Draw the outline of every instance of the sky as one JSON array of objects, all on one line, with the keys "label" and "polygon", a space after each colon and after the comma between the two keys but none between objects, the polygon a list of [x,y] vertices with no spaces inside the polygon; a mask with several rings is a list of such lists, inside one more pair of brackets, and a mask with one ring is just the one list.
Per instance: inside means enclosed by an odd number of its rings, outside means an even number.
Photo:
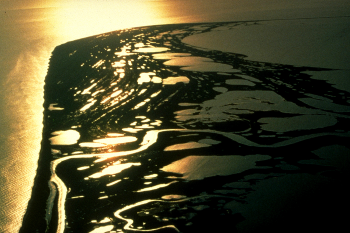
[{"label": "sky", "polygon": [[47,7],[51,6],[54,1],[50,0],[49,1],[41,0],[27,0],[29,1],[23,0],[0,0],[0,8],[2,11],[5,10],[23,9],[27,8],[40,7]]},{"label": "sky", "polygon": [[[182,0],[145,0],[143,1],[156,2],[174,2],[181,5],[185,5],[191,2],[196,2],[200,5],[207,5],[211,3],[215,3],[216,4],[224,2],[228,2],[235,3],[234,6],[246,6],[253,9],[256,8],[289,8],[291,7],[302,8],[314,6],[326,6],[330,4],[332,5],[345,4],[349,1],[345,0],[292,0],[294,1],[286,0],[224,0],[226,1],[218,0],[198,0],[194,1]],[[131,3],[136,0],[0,0],[0,9],[8,9],[6,10],[15,9],[35,8],[54,7],[59,7],[64,5],[75,4],[82,4],[86,5],[93,4],[109,4],[119,2],[119,3],[126,2]]]}]

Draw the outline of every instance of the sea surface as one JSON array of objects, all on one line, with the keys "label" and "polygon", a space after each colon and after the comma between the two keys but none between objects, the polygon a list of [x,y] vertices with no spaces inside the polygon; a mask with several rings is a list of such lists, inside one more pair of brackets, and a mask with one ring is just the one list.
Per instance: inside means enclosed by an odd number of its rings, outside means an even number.
[{"label": "sea surface", "polygon": [[314,79],[312,74],[328,72],[329,68],[290,65],[249,60],[246,55],[201,48],[183,42],[191,36],[232,29],[242,25],[248,26],[263,22],[257,21],[243,22],[183,24],[142,27],[120,30],[66,43],[56,47],[52,54],[44,88],[44,125],[42,146],[33,194],[20,232],[223,232],[229,228],[242,233],[264,229],[276,232],[287,225],[289,229],[335,229],[346,226],[341,206],[349,206],[346,187],[349,176],[350,155],[349,140],[350,94],[323,80]]}]

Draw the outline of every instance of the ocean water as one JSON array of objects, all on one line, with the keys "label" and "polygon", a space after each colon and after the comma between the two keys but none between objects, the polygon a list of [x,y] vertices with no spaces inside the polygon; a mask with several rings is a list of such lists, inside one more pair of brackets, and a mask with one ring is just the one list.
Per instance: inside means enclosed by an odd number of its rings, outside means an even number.
[{"label": "ocean water", "polygon": [[[350,93],[340,90],[325,81],[313,79],[308,72],[319,73],[330,71],[326,68],[287,65],[249,60],[245,55],[200,48],[184,43],[184,38],[214,31],[219,28],[232,29],[247,22],[235,23],[210,23],[152,26],[120,30],[66,43],[56,47],[53,52],[45,82],[44,122],[43,139],[37,176],[32,197],[20,232],[195,232],[222,232],[229,228],[242,232],[268,228],[273,231],[287,225],[296,230],[301,227],[313,229],[329,228],[334,229],[345,224],[340,205],[349,205],[344,187],[349,174],[349,129]],[[334,220],[340,225],[334,226]]]},{"label": "ocean water", "polygon": [[0,129],[1,133],[0,140],[0,147],[2,152],[0,158],[0,183],[1,187],[0,198],[0,232],[18,232],[26,208],[30,197],[36,172],[38,157],[40,150],[40,145],[42,136],[43,92],[44,78],[46,74],[48,65],[48,58],[55,46],[52,40],[44,36],[44,30],[39,11],[31,10],[19,10],[17,11],[1,11],[1,18],[0,32],[1,30],[0,47]]}]

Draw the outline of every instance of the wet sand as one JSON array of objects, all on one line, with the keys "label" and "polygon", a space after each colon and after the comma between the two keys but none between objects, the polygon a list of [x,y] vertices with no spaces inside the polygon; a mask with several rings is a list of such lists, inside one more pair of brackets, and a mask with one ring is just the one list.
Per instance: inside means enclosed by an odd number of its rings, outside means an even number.
[{"label": "wet sand", "polygon": [[349,173],[349,128],[350,94],[345,90],[340,90],[330,83],[313,77],[330,71],[329,67],[305,66],[250,59],[249,54],[221,51],[204,45],[183,43],[190,38],[197,38],[264,22],[249,22],[185,24],[144,27],[112,32],[67,43],[56,47],[51,58],[49,70],[45,81],[44,128],[39,167],[32,198],[20,232],[80,232],[127,232],[140,231],[169,232],[223,232],[228,228],[243,232],[255,232],[266,228],[271,231],[307,229],[313,230],[326,229],[335,231],[346,226],[344,208],[350,207],[345,186]]}]

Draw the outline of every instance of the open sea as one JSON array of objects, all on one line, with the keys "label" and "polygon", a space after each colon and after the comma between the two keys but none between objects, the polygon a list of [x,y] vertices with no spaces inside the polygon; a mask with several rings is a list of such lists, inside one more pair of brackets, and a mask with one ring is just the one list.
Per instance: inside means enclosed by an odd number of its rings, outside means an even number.
[{"label": "open sea", "polygon": [[[90,13],[91,7],[83,8],[80,18],[73,14],[73,8],[49,8],[6,11],[1,14],[3,35],[1,39],[1,112],[1,155],[0,232],[211,232],[224,232],[228,228],[241,232],[250,232],[265,229],[276,231],[283,227],[296,230],[302,227],[312,230],[326,228],[333,231],[344,226],[347,221],[342,209],[349,205],[346,183],[349,177],[350,149],[348,145],[350,108],[349,69],[345,62],[314,66],[310,63],[295,64],[261,59],[257,53],[218,48],[219,35],[227,36],[243,28],[278,26],[268,20],[278,18],[288,19],[309,16],[316,20],[326,12],[332,19],[341,17],[342,27],[349,24],[347,7],[337,12],[318,6],[308,10],[269,8],[254,13],[231,1],[217,5],[198,6],[192,1],[182,5],[173,1],[148,2],[140,11],[129,5],[114,9],[124,16],[119,18],[111,18],[115,12],[108,10],[100,26],[86,19],[102,14],[102,8]],[[302,20],[290,25],[307,24],[312,21]],[[338,39],[349,34],[339,30]],[[349,48],[341,45],[344,55]],[[339,9],[340,2],[333,9]]]}]

